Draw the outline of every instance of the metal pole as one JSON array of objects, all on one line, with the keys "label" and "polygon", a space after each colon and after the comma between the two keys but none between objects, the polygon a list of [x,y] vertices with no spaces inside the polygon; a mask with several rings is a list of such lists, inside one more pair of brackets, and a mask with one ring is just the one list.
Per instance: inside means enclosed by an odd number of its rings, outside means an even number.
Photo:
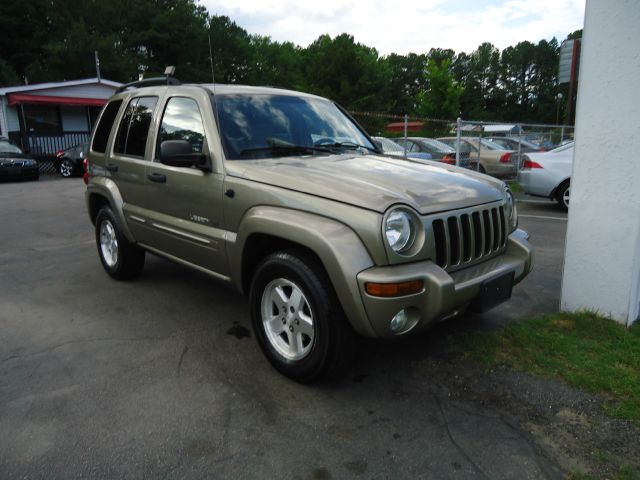
[{"label": "metal pole", "polygon": [[408,121],[408,116],[406,113],[404,116],[404,157],[407,158],[407,139]]},{"label": "metal pole", "polygon": [[456,121],[456,166],[460,166],[460,146],[461,128],[462,120],[459,116]]},{"label": "metal pole", "polygon": [[477,160],[476,171],[480,172],[480,163],[481,151],[482,141],[481,143],[482,138],[483,126],[481,123],[480,127],[478,141],[478,149]]},{"label": "metal pole", "polygon": [[518,139],[518,153],[516,166],[516,170],[517,172],[520,168],[522,155],[521,156],[522,150],[522,134],[523,134],[522,130],[522,126],[519,124],[517,125],[518,129],[518,135],[519,133]]},{"label": "metal pole", "polygon": [[101,80],[100,66],[100,63],[97,50],[94,51],[95,61],[96,71],[98,82],[99,84]]}]

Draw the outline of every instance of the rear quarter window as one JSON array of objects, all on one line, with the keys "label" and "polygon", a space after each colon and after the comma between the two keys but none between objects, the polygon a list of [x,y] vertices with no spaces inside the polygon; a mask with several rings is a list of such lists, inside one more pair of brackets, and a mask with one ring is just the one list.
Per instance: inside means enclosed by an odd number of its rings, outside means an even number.
[{"label": "rear quarter window", "polygon": [[122,100],[115,100],[107,104],[101,116],[95,131],[92,143],[92,150],[96,152],[103,153],[105,152],[110,132],[118,112],[122,103]]}]

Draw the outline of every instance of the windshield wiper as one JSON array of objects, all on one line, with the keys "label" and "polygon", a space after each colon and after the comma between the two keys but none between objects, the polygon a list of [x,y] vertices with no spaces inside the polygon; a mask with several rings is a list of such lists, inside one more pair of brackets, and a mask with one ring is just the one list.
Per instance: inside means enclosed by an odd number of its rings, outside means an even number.
[{"label": "windshield wiper", "polygon": [[380,153],[377,149],[349,141],[344,141],[346,142],[325,143],[320,144],[324,147],[329,148],[345,148],[355,150],[362,148],[375,153]]},{"label": "windshield wiper", "polygon": [[272,146],[248,148],[241,151],[239,155],[244,155],[261,152],[268,152],[289,154],[319,152],[326,153],[334,153],[330,148],[300,145],[272,145]]}]

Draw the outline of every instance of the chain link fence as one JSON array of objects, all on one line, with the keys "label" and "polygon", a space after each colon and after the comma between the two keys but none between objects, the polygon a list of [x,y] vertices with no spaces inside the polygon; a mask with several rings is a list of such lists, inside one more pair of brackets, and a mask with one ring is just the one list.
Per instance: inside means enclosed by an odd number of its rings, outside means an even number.
[{"label": "chain link fence", "polygon": [[454,121],[374,112],[352,111],[351,114],[362,127],[378,141],[385,139],[391,140],[399,147],[394,151],[385,151],[391,148],[385,140],[383,146],[384,153],[418,159],[425,159],[430,155],[433,160],[472,169],[502,178],[514,178],[522,167],[524,157],[527,153],[548,151],[573,140],[574,127],[565,125],[552,125],[510,122],[487,122],[458,119]]}]

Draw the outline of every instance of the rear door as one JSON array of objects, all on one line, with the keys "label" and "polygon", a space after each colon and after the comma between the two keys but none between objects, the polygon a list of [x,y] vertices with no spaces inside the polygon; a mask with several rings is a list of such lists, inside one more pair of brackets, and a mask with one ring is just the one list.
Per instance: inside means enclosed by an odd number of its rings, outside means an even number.
[{"label": "rear door", "polygon": [[147,143],[149,131],[155,110],[158,104],[159,96],[155,95],[145,95],[131,98],[128,103],[120,121],[112,147],[112,153],[106,160],[105,168],[107,174],[113,178],[117,185],[123,200],[123,211],[134,237],[139,240],[141,232],[136,222],[131,220],[136,218],[135,213],[144,202],[146,194],[145,187],[146,183],[147,149]]}]

